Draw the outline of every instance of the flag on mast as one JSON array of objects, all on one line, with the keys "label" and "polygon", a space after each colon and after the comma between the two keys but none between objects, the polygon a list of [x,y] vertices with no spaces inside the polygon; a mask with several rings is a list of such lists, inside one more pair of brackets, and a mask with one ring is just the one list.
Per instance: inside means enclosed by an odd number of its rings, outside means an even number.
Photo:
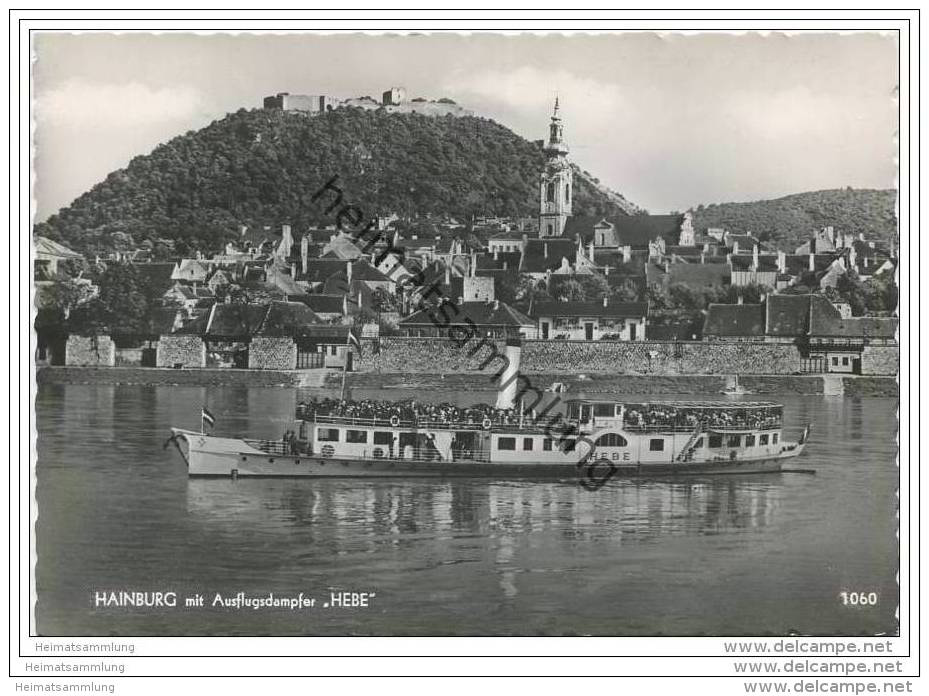
[{"label": "flag on mast", "polygon": [[204,406],[202,408],[201,415],[203,427],[207,424],[209,425],[211,429],[215,426],[215,418],[213,414]]}]

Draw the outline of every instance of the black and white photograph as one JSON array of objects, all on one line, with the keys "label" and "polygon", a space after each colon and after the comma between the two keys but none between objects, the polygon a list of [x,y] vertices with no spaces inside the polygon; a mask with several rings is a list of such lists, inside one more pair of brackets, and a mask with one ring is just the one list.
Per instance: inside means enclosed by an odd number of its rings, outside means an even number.
[{"label": "black and white photograph", "polygon": [[900,283],[917,223],[900,205],[910,172],[901,170],[902,38],[894,29],[764,31],[607,29],[595,31],[316,30],[281,22],[273,30],[37,29],[28,34],[29,213],[19,222],[28,271],[31,395],[32,448],[28,639],[20,649],[56,651],[93,637],[114,660],[131,655],[131,638],[249,638],[257,656],[263,638],[434,638],[439,641],[453,638],[644,639],[719,638],[711,651],[758,655],[751,636],[791,651],[801,638],[863,638],[865,657],[889,659],[902,634],[901,524],[909,525],[909,461],[900,460],[902,332],[909,303]]}]

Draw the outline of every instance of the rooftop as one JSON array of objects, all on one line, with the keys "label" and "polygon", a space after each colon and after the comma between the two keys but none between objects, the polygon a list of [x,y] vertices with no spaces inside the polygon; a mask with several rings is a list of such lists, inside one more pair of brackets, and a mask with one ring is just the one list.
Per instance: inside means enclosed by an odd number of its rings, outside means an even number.
[{"label": "rooftop", "polygon": [[637,318],[646,316],[648,307],[646,302],[610,302],[605,305],[602,301],[585,302],[579,301],[571,302],[542,302],[534,304],[531,310],[532,317],[557,316],[585,316],[608,317],[624,317]]}]

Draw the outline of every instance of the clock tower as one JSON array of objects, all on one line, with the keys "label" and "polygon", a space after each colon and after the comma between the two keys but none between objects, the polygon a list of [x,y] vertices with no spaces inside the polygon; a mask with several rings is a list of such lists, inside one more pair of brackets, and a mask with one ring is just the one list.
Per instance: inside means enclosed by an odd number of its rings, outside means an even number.
[{"label": "clock tower", "polygon": [[557,237],[562,235],[566,224],[567,218],[572,215],[573,177],[571,166],[567,159],[568,148],[563,139],[563,127],[559,112],[559,102],[556,98],[550,126],[549,139],[544,148],[546,160],[540,179],[540,204],[539,237]]}]

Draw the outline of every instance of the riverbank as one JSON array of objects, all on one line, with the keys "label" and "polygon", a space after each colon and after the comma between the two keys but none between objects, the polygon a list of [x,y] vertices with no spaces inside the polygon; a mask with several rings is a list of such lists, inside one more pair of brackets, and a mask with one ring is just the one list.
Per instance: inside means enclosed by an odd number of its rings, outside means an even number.
[{"label": "riverbank", "polygon": [[[340,389],[342,372],[327,370],[276,371],[197,368],[181,369],[127,367],[82,367],[48,366],[37,369],[37,383],[90,384],[126,384],[211,386],[288,387]],[[554,373],[525,374],[533,388],[543,390],[558,382],[567,384],[571,393],[686,394],[699,394],[709,398],[719,396],[735,383],[732,375],[626,375],[591,373],[581,380],[576,374],[569,377]],[[738,385],[749,393],[761,395],[793,394],[897,397],[899,393],[896,378],[888,376],[863,376],[832,374],[804,375],[739,375]],[[490,372],[441,374],[357,372],[348,374],[347,387],[357,389],[399,389],[413,392],[458,390],[491,391],[495,389]]]},{"label": "riverbank", "polygon": [[[583,379],[556,374],[526,374],[533,389],[544,390],[557,382],[567,385],[569,393],[590,395],[599,394],[695,394],[707,399],[722,397],[724,391],[732,387],[736,382],[731,375],[637,375],[589,374]],[[899,390],[896,378],[887,376],[865,376],[826,374],[809,375],[739,375],[738,384],[747,394],[768,395],[814,395],[899,397]],[[444,375],[356,373],[350,374],[346,384],[351,389],[402,389],[412,391],[447,391],[452,390],[495,391],[489,374],[450,374]],[[325,386],[336,389],[341,382],[330,379]]]},{"label": "riverbank", "polygon": [[324,387],[329,370],[260,370],[217,368],[186,368],[180,369],[149,367],[104,367],[44,366],[37,369],[36,377],[37,383],[72,384],[129,384],[163,386],[236,386],[259,387]]}]

